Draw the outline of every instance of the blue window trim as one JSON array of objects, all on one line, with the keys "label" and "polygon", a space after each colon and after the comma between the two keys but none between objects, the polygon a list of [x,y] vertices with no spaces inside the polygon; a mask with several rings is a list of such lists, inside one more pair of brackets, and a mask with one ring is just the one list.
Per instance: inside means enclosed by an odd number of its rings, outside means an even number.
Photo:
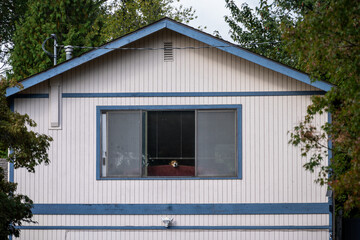
[{"label": "blue window trim", "polygon": [[215,204],[33,204],[32,214],[47,215],[238,215],[249,214],[253,215],[294,214],[329,214],[329,206],[327,202],[321,203],[249,203]]},{"label": "blue window trim", "polygon": [[[96,180],[184,180],[207,179],[242,179],[242,105],[160,105],[158,106],[147,105],[143,106],[97,106],[96,109]],[[102,178],[100,172],[101,174],[101,124],[100,126],[101,118],[101,111],[122,110],[194,110],[201,109],[233,109],[237,110],[237,142],[238,164],[238,177],[164,177],[147,177],[139,178],[141,177],[133,178],[128,177],[108,178]]]}]

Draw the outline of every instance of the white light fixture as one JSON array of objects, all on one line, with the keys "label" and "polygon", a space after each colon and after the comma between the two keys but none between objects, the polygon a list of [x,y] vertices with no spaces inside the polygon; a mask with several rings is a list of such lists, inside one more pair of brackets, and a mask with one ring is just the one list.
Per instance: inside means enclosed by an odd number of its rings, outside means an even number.
[{"label": "white light fixture", "polygon": [[163,224],[164,223],[166,228],[170,227],[169,226],[169,224],[170,226],[173,220],[173,218],[165,217],[160,219],[162,220]]}]

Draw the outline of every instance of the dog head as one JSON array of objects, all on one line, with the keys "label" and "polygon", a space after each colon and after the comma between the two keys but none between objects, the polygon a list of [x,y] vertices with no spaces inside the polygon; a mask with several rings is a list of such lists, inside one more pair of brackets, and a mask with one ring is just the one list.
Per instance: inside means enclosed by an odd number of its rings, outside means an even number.
[{"label": "dog head", "polygon": [[179,166],[178,162],[175,160],[173,160],[168,164],[174,167],[175,168]]}]

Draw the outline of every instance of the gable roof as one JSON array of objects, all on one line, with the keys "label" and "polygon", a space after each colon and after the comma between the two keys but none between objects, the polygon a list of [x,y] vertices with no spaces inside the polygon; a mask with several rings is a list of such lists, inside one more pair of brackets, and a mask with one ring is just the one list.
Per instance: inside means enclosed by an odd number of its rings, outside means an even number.
[{"label": "gable roof", "polygon": [[325,91],[329,91],[333,85],[323,81],[317,81],[313,82],[308,75],[292,68],[262,56],[244,49],[238,46],[198,30],[191,27],[168,18],[164,18],[156,22],[103,45],[101,48],[90,51],[64,62],[49,69],[27,78],[21,81],[23,88],[15,87],[8,88],[6,91],[6,98],[49,79],[103,55],[115,50],[116,49],[103,49],[106,48],[119,48],[138,40],[163,29],[168,29],[214,47],[254,63],[310,85]]}]

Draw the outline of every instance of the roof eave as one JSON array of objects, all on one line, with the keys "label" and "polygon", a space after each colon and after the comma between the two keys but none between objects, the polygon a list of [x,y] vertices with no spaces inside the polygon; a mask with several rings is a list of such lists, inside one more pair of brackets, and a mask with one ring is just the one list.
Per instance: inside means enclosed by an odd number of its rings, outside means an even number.
[{"label": "roof eave", "polygon": [[8,97],[62,73],[112,51],[115,49],[103,49],[106,48],[119,48],[149,35],[158,31],[166,28],[214,47],[257,64],[295,79],[327,92],[334,86],[329,83],[321,81],[312,81],[308,75],[291,68],[282,64],[269,59],[241,48],[229,42],[220,39],[183,24],[179,23],[167,18],[161,20],[113,41],[102,46],[103,47],[86,53],[78,57],[72,59],[52,68],[21,81],[23,88],[15,87],[8,88],[6,91],[6,97]]},{"label": "roof eave", "polygon": [[[101,47],[104,47],[86,53],[78,57],[72,59],[52,68],[21,81],[23,88],[15,87],[8,88],[6,91],[6,97],[8,97],[26,89],[44,81],[69,70],[110,52],[117,48],[119,48],[140,39],[160,30],[166,28],[167,22],[167,18],[154,24],[148,26],[144,28],[139,31],[136,31],[116,40],[106,44]],[[105,48],[113,48],[115,49],[103,49]]]},{"label": "roof eave", "polygon": [[217,38],[207,34],[202,33],[195,29],[190,28],[182,24],[170,21],[167,25],[167,28],[174,31],[192,38],[196,40],[200,41],[212,46],[225,46],[216,48],[247,60],[254,63],[285,75],[310,85],[320,89],[324,91],[330,91],[333,85],[329,83],[321,81],[312,81],[309,76],[309,75],[296,70],[277,62],[267,58],[251,52],[236,46],[226,41]]}]

